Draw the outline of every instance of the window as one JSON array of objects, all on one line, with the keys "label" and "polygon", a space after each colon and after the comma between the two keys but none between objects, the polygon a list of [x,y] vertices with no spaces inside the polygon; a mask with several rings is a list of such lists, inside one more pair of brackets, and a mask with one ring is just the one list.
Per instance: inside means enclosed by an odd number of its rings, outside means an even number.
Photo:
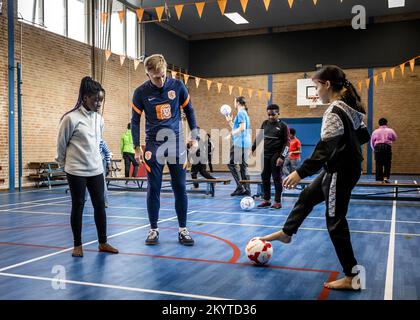
[{"label": "window", "polygon": [[87,22],[86,16],[87,18],[86,7],[86,0],[68,0],[68,37],[77,40],[81,42],[87,42],[87,34],[86,29],[87,25],[86,20]]},{"label": "window", "polygon": [[125,54],[124,49],[124,23],[121,23],[119,16],[118,11],[124,10],[123,4],[118,1],[114,0],[113,3],[111,19],[111,51],[116,54],[122,55]]},{"label": "window", "polygon": [[65,1],[63,0],[44,0],[44,23],[48,31],[54,32],[63,35],[65,35],[66,30],[65,29],[66,22]]},{"label": "window", "polygon": [[18,3],[18,13],[17,15],[19,19],[24,19],[23,21],[27,23],[37,23],[41,25],[43,25],[42,16],[41,18],[42,8],[42,4],[40,0],[36,1],[37,0],[19,0]]},{"label": "window", "polygon": [[137,18],[135,12],[130,10],[127,10],[127,15],[126,20],[127,26],[126,30],[127,30],[126,34],[127,38],[126,37],[127,51],[127,56],[131,57],[132,58],[137,58],[138,56],[136,43],[137,45],[137,33],[136,31],[138,27]]}]

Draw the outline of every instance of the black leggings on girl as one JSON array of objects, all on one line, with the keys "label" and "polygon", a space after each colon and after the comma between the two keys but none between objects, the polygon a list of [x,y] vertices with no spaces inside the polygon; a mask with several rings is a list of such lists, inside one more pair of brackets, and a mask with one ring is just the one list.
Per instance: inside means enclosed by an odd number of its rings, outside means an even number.
[{"label": "black leggings on girl", "polygon": [[97,230],[99,243],[107,243],[106,228],[106,219],[104,195],[104,179],[103,174],[91,177],[87,177],[75,176],[67,173],[67,178],[71,194],[72,202],[71,219],[71,224],[74,240],[74,246],[78,246],[82,245],[81,235],[82,231],[82,217],[85,201],[85,196],[86,188],[88,189],[94,210],[94,218]]}]

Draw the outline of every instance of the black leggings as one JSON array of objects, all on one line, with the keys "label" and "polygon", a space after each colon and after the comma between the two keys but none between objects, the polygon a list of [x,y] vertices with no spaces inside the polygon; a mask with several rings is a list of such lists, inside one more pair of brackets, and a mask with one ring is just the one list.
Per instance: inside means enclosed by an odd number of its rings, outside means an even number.
[{"label": "black leggings", "polygon": [[290,213],[283,227],[283,232],[290,236],[297,233],[298,229],[305,219],[316,205],[326,201],[326,218],[327,228],[339,260],[346,276],[352,276],[357,273],[353,269],[357,264],[354,254],[351,242],[350,232],[346,216],[352,190],[355,186],[360,176],[361,172],[360,168],[343,169],[335,173],[328,173],[324,170],[314,179],[310,185],[303,189],[294,207]]},{"label": "black leggings", "polygon": [[133,164],[133,172],[132,177],[136,177],[139,166],[139,165],[135,159],[135,154],[124,152],[123,155],[124,162],[125,168],[125,177],[129,177],[130,168],[130,164]]},{"label": "black leggings", "polygon": [[104,195],[104,179],[103,174],[91,177],[84,177],[72,175],[67,172],[67,178],[71,194],[72,202],[71,219],[70,219],[74,240],[74,246],[78,246],[82,245],[81,235],[82,231],[82,217],[85,201],[85,196],[86,188],[88,189],[94,210],[94,218],[97,229],[99,243],[107,243],[106,228],[106,217]]}]

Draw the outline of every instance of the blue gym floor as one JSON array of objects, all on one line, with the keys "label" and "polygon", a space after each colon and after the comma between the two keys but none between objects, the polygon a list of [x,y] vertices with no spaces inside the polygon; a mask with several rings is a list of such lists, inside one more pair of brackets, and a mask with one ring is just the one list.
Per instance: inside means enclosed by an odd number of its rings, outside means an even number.
[{"label": "blue gym floor", "polygon": [[[285,299],[338,299],[349,300],[392,299],[399,300],[420,298],[420,202],[351,200],[348,217],[356,258],[366,271],[366,289],[356,292],[341,292],[323,289],[323,282],[342,277],[341,268],[326,230],[323,205],[317,206],[289,245],[274,242],[274,254],[267,267],[257,267],[250,263],[244,253],[245,245],[250,238],[270,233],[280,228],[297,198],[283,196],[283,210],[262,209],[245,212],[239,208],[240,197],[229,197],[235,186],[231,184],[226,186],[217,185],[215,198],[194,194],[189,195],[188,225],[196,242],[194,247],[184,247],[177,242],[177,222],[172,194],[161,194],[160,245],[150,247],[143,244],[149,228],[144,192],[111,192],[107,214],[109,242],[120,250],[118,256],[97,252],[96,232],[90,200],[85,210],[83,230],[84,258],[72,258],[72,235],[69,222],[71,204],[65,186],[27,191],[20,193],[0,193],[0,299],[243,299]],[[420,177],[392,176],[399,182],[420,182]],[[229,177],[223,173],[216,173],[216,177]],[[361,180],[372,180],[371,176]],[[413,196],[420,196],[418,190]]]}]

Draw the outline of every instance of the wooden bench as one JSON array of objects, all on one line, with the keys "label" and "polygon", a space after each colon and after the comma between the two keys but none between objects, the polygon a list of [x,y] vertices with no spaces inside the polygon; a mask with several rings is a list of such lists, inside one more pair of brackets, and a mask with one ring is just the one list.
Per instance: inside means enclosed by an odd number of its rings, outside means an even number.
[{"label": "wooden bench", "polygon": [[28,168],[32,170],[36,170],[36,173],[29,173],[28,179],[35,182],[37,187],[39,187],[42,185],[47,185],[51,190],[51,186],[57,184],[66,184],[67,180],[65,172],[59,167],[58,163],[54,162],[28,162]]},{"label": "wooden bench", "polygon": [[[108,185],[108,190],[113,190],[136,191],[147,191],[147,187],[144,187],[143,183],[149,180],[145,177],[106,177],[107,187]],[[210,195],[214,198],[215,192],[215,184],[223,184],[225,185],[230,184],[231,180],[229,179],[186,179],[187,185],[192,185],[195,183],[199,184],[206,183],[206,189],[187,189],[187,193],[196,193]],[[162,186],[162,192],[172,192],[172,190],[167,189],[171,187],[170,183]],[[165,182],[171,182],[171,178],[163,178],[162,181]],[[131,187],[127,184],[132,181],[135,185],[135,187]],[[114,182],[126,182],[122,185],[113,183]]]},{"label": "wooden bench", "polygon": [[[352,198],[359,199],[384,200],[416,201],[420,201],[420,185],[413,183],[408,183],[404,182],[398,183],[393,182],[387,183],[377,182],[371,181],[373,182],[358,182],[356,187],[379,188],[391,188],[391,190],[383,191],[379,192],[365,193],[352,193]],[[240,180],[240,184],[241,183],[257,184],[257,194],[254,196],[260,197],[263,195],[262,188],[262,181],[257,179],[255,180]],[[313,181],[307,180],[302,180],[299,183],[298,191],[300,189],[302,190]],[[300,194],[296,193],[284,192],[283,195],[294,197],[296,197]],[[400,195],[403,194],[411,193],[415,191],[417,196],[410,197],[404,196],[406,197]],[[402,189],[408,189],[406,190],[400,190]]]}]

